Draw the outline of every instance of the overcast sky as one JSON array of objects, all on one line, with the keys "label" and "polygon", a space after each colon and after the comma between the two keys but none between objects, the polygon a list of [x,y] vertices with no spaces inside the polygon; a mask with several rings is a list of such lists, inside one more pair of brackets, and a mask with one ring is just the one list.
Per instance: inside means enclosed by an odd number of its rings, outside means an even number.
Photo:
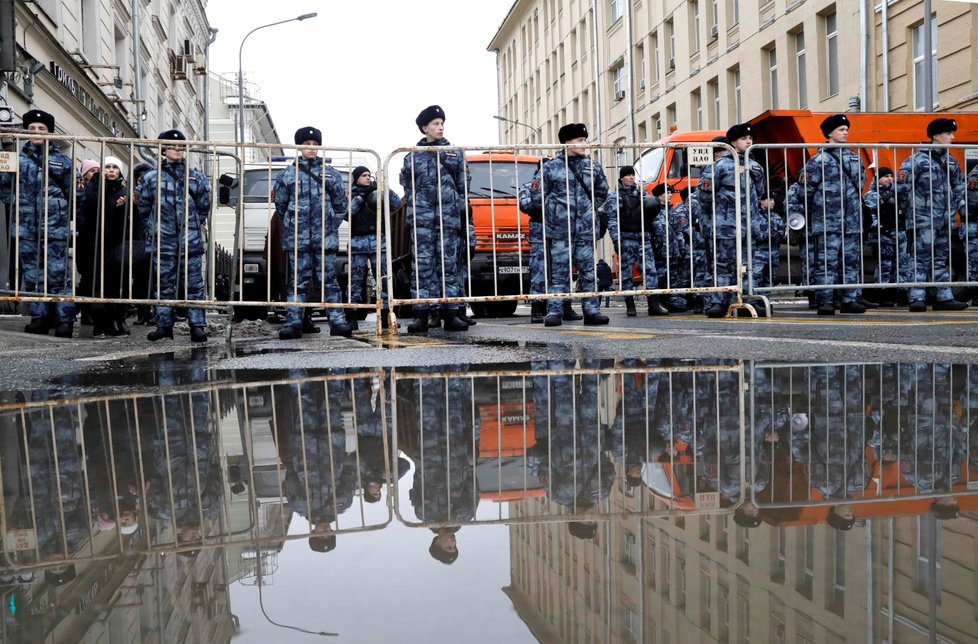
[{"label": "overcast sky", "polygon": [[207,13],[211,26],[220,30],[211,49],[211,68],[213,72],[237,74],[239,46],[244,35],[254,27],[316,11],[317,18],[266,28],[251,35],[244,46],[243,63],[246,79],[259,85],[282,141],[291,144],[295,129],[310,124],[322,129],[325,147],[364,147],[376,150],[382,159],[396,147],[414,145],[421,136],[413,120],[424,107],[438,103],[446,112],[446,137],[455,145],[492,145],[498,142],[498,122],[492,118],[497,108],[496,55],[485,50],[512,4],[512,0],[451,1],[401,0],[376,0],[372,2],[328,2],[313,0],[278,0],[274,2],[244,3],[237,0],[208,0]]}]

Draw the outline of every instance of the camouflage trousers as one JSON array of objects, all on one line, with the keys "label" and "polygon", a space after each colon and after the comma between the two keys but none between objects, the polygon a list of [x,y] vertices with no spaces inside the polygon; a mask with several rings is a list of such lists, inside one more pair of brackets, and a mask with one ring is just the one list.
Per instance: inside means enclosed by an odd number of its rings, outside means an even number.
[{"label": "camouflage trousers", "polygon": [[626,291],[634,289],[634,268],[637,264],[646,289],[660,288],[651,233],[634,233],[622,232],[620,240],[620,282],[621,290]]},{"label": "camouflage trousers", "polygon": [[[459,273],[460,262],[459,254],[462,249],[462,240],[459,234],[457,225],[446,221],[443,227],[436,222],[431,225],[418,225],[410,230],[414,260],[410,286],[412,298],[422,299],[448,297],[460,297],[464,295],[464,276]],[[430,304],[417,304],[413,306],[416,314],[428,311]],[[441,304],[442,311],[457,310],[458,304]]]},{"label": "camouflage trousers", "polygon": [[[845,284],[855,284],[860,282],[862,251],[860,234],[844,235],[838,233],[809,235],[805,251],[809,280],[811,286]],[[834,289],[816,289],[816,300],[820,306],[834,304]],[[855,302],[861,295],[861,289],[844,289],[839,292],[841,303]]]},{"label": "camouflage trousers", "polygon": [[[159,257],[158,276],[158,295],[158,299],[177,299],[178,293],[185,292],[186,300],[204,300],[204,283],[202,269],[203,255],[190,256],[185,263],[182,256],[178,254],[161,253]],[[173,327],[173,306],[157,306],[156,311],[156,323],[158,327],[165,328]],[[187,311],[188,324],[193,327],[205,327],[204,309],[192,308]]]},{"label": "camouflage trousers", "polygon": [[764,288],[772,286],[778,273],[780,262],[780,244],[767,238],[758,240],[752,240],[751,257],[751,270],[754,287]]},{"label": "camouflage trousers", "polygon": [[[26,243],[22,240],[20,245],[19,264],[21,275],[21,290],[24,295],[72,295],[71,269],[67,259],[67,241],[55,240],[48,240],[45,258],[45,248],[39,248],[32,243]],[[58,323],[70,323],[74,321],[75,313],[75,304],[68,302],[32,302],[29,306],[31,318],[56,318]]]},{"label": "camouflage trousers", "polygon": [[[921,282],[950,282],[949,262],[950,246],[950,232],[945,226],[938,229],[917,227],[914,233],[914,248],[910,251],[914,269],[914,281]],[[939,287],[937,288],[909,288],[908,297],[910,302],[925,300],[927,292],[934,293],[936,301],[946,301],[954,298],[950,287]]]},{"label": "camouflage trousers", "polygon": [[913,278],[914,269],[907,245],[907,235],[905,231],[889,230],[880,232],[878,241],[879,261],[873,277],[874,282],[884,284],[910,282]]},{"label": "camouflage trousers", "polygon": [[[738,272],[737,261],[737,238],[716,238],[714,250],[706,268],[707,285],[718,287],[731,286],[736,284],[736,276]],[[706,307],[718,306],[727,307],[734,301],[734,294],[729,292],[716,292],[704,294],[704,303]],[[714,274],[711,279],[708,272],[711,268]]]},{"label": "camouflage trousers", "polygon": [[[287,302],[304,302],[317,301],[314,285],[318,283],[323,287],[324,302],[338,304],[342,302],[342,294],[338,284],[336,272],[336,252],[326,252],[322,254],[318,251],[293,251],[287,255]],[[304,312],[303,307],[288,307],[284,327],[301,327]],[[345,315],[341,308],[329,308],[328,317],[331,326],[345,323]]]},{"label": "camouflage trousers", "polygon": [[543,235],[543,226],[542,222],[529,221],[529,232],[530,254],[529,258],[530,278],[530,295],[546,294],[546,268],[545,253]]},{"label": "camouflage trousers", "polygon": [[[581,238],[571,240],[547,238],[547,259],[549,267],[549,294],[565,294],[571,292],[571,261],[578,270],[578,287],[580,291],[589,292],[595,290],[595,266],[594,249],[591,239]],[[598,297],[590,297],[583,300],[584,315],[600,315],[600,302]],[[561,315],[564,301],[558,297],[548,300],[548,315]]]},{"label": "camouflage trousers", "polygon": [[387,263],[385,246],[381,248],[381,264],[377,267],[376,250],[376,237],[372,235],[359,235],[353,238],[350,266],[350,303],[361,303],[363,292],[367,285],[368,269],[372,272],[375,280],[381,283],[381,295],[384,309],[389,308],[388,301],[386,270]]},{"label": "camouflage trousers", "polygon": [[[683,247],[680,253],[670,253],[667,258],[667,264],[659,268],[659,288],[689,288],[692,284],[692,276],[687,246]],[[673,294],[666,297],[666,302],[674,307],[683,308],[687,306],[687,300],[685,295]]]}]

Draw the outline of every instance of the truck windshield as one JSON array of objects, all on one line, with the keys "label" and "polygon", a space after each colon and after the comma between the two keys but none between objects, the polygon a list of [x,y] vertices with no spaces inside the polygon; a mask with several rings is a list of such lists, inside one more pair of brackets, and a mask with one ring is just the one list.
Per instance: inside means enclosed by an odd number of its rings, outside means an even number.
[{"label": "truck windshield", "polygon": [[668,174],[669,179],[688,177],[693,178],[698,178],[701,172],[701,167],[694,165],[687,165],[687,154],[685,148],[675,148]]},{"label": "truck windshield", "polygon": [[[275,184],[275,180],[282,167],[248,169],[244,171],[244,203],[269,203],[271,199],[271,191]],[[342,178],[341,186],[344,191],[348,191],[348,174],[346,170],[338,170]]]},{"label": "truck windshield", "polygon": [[658,180],[665,155],[665,149],[660,147],[652,149],[643,154],[634,164],[634,168],[637,176],[640,180],[647,183]]},{"label": "truck windshield", "polygon": [[532,162],[519,162],[495,161],[491,164],[487,161],[469,161],[468,165],[470,177],[469,196],[480,198],[516,198],[520,186],[531,180],[539,165]]}]

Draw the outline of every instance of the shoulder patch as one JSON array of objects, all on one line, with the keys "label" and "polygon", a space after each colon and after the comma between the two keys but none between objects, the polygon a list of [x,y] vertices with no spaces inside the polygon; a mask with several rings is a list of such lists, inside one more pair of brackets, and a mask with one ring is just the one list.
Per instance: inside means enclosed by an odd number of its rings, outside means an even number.
[{"label": "shoulder patch", "polygon": [[539,190],[540,185],[540,181],[537,179],[533,179],[530,184],[530,190],[535,192]]},{"label": "shoulder patch", "polygon": [[898,181],[902,182],[906,180],[908,176],[908,172],[905,170],[901,169],[898,173],[897,177]]},{"label": "shoulder patch", "polygon": [[978,177],[974,177],[969,179],[968,184],[968,189],[971,190],[978,190]]},{"label": "shoulder patch", "polygon": [[808,178],[808,172],[803,170],[799,175],[798,179],[798,183],[805,184],[807,184]]},{"label": "shoulder patch", "polygon": [[699,181],[698,186],[700,188],[708,191],[712,189],[712,183],[711,179],[707,178]]}]

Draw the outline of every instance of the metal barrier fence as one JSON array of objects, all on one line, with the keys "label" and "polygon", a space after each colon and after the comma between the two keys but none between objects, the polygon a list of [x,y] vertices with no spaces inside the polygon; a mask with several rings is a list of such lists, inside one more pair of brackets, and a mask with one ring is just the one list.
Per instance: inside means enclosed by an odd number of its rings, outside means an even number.
[{"label": "metal barrier fence", "polygon": [[893,364],[843,364],[755,365],[754,386],[751,393],[752,433],[748,440],[752,463],[748,473],[751,510],[765,520],[776,524],[825,521],[840,529],[848,529],[856,519],[932,512],[940,519],[955,517],[959,512],[978,509],[978,476],[975,472],[974,422],[978,419],[978,370],[969,365],[901,363]]},{"label": "metal barrier fence", "polygon": [[[312,549],[324,551],[334,548],[336,535],[384,528],[392,518],[389,503],[370,508],[390,485],[390,449],[384,429],[386,421],[385,384],[381,375],[336,374],[235,384],[174,385],[173,366],[158,373],[162,393],[55,400],[38,391],[31,401],[4,404],[0,415],[5,438],[0,450],[0,529],[4,537],[2,555],[5,568],[24,570],[115,558],[122,552],[137,554],[172,552],[191,554],[206,546],[254,545],[258,552],[277,553],[285,541],[309,538]],[[297,528],[291,520],[293,511],[309,520],[309,529]],[[191,361],[191,371],[203,371]]]},{"label": "metal barrier fence", "polygon": [[[748,153],[757,164],[748,171],[752,234],[748,236],[748,262],[751,267],[749,294],[767,294],[804,289],[814,292],[820,307],[831,310],[833,297],[849,305],[861,298],[865,289],[884,303],[904,299],[921,309],[931,299],[945,309],[955,293],[963,300],[971,300],[978,282],[978,147],[957,145],[827,144],[819,146],[800,144],[753,145]],[[770,207],[759,206],[768,199]]]},{"label": "metal barrier fence", "polygon": [[392,432],[394,450],[403,452],[414,461],[414,476],[409,494],[395,498],[395,511],[401,523],[436,530],[440,538],[454,541],[453,533],[463,525],[568,522],[573,533],[587,534],[597,521],[633,515],[662,516],[684,513],[732,511],[742,500],[744,437],[743,372],[741,364],[695,367],[670,365],[656,361],[629,360],[622,364],[593,360],[557,360],[533,363],[529,370],[479,371],[450,367],[393,373]]},{"label": "metal barrier fence", "polygon": [[[411,305],[417,321],[408,330],[426,331],[430,307],[437,306],[449,330],[466,330],[457,319],[465,302],[479,312],[511,314],[519,301],[548,302],[548,313],[555,315],[572,299],[583,299],[588,322],[600,325],[598,298],[610,295],[597,287],[598,260],[613,253],[621,256],[617,296],[624,296],[631,312],[635,295],[648,296],[657,313],[659,296],[685,301],[689,296],[704,295],[723,307],[743,306],[742,257],[741,195],[745,188],[735,154],[730,163],[731,183],[703,198],[705,207],[690,210],[675,196],[694,185],[703,167],[712,164],[716,152],[733,150],[723,143],[672,143],[663,145],[550,145],[507,147],[416,146],[396,150],[384,160],[384,174],[393,185],[395,175],[404,191],[405,235],[411,263],[398,283],[391,283],[390,301],[398,305]],[[631,151],[651,182],[663,175],[668,191],[661,200],[651,196],[652,183],[643,183],[641,172],[634,182],[619,183],[590,157],[601,150],[614,150],[622,159]],[[399,171],[393,162],[403,156]]]}]

